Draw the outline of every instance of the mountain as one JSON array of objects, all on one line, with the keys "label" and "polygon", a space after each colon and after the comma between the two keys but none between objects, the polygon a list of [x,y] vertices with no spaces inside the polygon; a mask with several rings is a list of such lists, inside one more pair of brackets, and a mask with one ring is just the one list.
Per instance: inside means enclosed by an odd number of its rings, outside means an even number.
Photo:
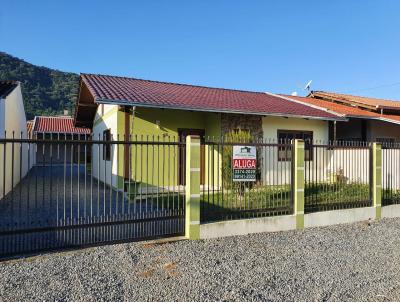
[{"label": "mountain", "polygon": [[63,109],[67,109],[72,113],[78,90],[79,74],[64,72],[31,64],[21,59],[12,56],[4,52],[0,52],[0,80],[17,80],[21,82],[22,91],[24,100],[25,110],[28,119],[32,119],[36,115],[54,115],[63,113]]}]

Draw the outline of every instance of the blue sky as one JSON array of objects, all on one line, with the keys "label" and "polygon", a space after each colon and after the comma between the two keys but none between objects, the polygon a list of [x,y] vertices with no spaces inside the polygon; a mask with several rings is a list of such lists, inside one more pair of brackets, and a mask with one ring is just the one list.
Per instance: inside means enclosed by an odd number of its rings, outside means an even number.
[{"label": "blue sky", "polygon": [[312,89],[344,92],[385,98],[400,99],[400,20],[398,16],[400,1],[186,1],[39,1],[23,1],[13,0],[0,7],[0,50],[21,58],[31,63],[66,71],[120,75],[156,80],[250,90],[289,93],[297,90],[301,96],[305,92],[300,88],[312,79]]}]

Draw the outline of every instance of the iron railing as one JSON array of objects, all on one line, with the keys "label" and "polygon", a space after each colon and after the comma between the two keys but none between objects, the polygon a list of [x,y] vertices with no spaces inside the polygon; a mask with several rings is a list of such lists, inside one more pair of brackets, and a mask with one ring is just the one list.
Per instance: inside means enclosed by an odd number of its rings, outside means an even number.
[{"label": "iron railing", "polygon": [[185,158],[185,142],[171,137],[136,136],[124,137],[117,136],[105,141],[101,136],[83,136],[67,140],[61,135],[53,135],[44,139],[30,139],[13,137],[0,139],[0,155],[2,159],[0,166],[0,256],[45,250],[149,238],[182,235],[184,231],[185,193],[184,184],[179,182],[179,176],[183,173]]},{"label": "iron railing", "polygon": [[382,205],[400,204],[400,143],[383,143],[382,146]]},{"label": "iron railing", "polygon": [[[103,133],[90,136],[67,137],[59,134],[32,139],[13,134],[0,140],[0,258],[15,254],[116,242],[180,235],[184,235],[186,155],[185,138],[136,135],[132,136],[113,136],[105,129]],[[292,142],[249,138],[238,140],[223,138],[202,137],[201,141],[200,168],[200,213],[202,222],[284,215],[293,214],[292,187]],[[311,212],[371,206],[370,157],[370,144],[362,142],[327,142],[315,141],[305,143],[305,213]],[[383,205],[400,203],[400,146],[396,144],[384,144],[382,153]],[[233,170],[233,146],[255,151],[256,163],[251,173],[255,179],[244,181],[236,181]]]},{"label": "iron railing", "polygon": [[305,212],[311,212],[352,208],[371,206],[370,185],[370,150],[369,143],[352,141],[353,142],[329,142],[315,141],[309,144],[310,152],[309,157],[305,159]]},{"label": "iron railing", "polygon": [[[202,169],[201,204],[201,220],[205,222],[212,221],[251,218],[278,215],[292,214],[293,210],[291,199],[291,162],[292,146],[289,141],[282,141],[278,142],[272,140],[252,139],[248,141],[232,141],[222,138],[218,139],[207,137],[202,144],[202,150],[205,160],[202,164]],[[234,181],[232,174],[232,158],[233,146],[248,146],[256,148],[257,162],[255,174],[255,181]]]}]

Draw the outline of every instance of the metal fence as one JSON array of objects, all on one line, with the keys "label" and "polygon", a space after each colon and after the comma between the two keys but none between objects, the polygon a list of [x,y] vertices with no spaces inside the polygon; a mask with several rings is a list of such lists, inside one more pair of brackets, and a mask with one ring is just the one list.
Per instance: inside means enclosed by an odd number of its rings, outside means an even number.
[{"label": "metal fence", "polygon": [[369,143],[363,142],[329,142],[315,141],[313,142],[306,142],[305,151],[306,155],[305,162],[305,212],[311,212],[372,206],[370,192],[370,150]]},{"label": "metal fence", "polygon": [[144,137],[81,137],[80,139],[66,140],[61,136],[55,136],[48,139],[19,139],[15,138],[0,139],[0,155],[2,160],[0,166],[0,257],[12,254],[99,244],[109,242],[113,242],[179,235],[184,234],[185,193],[184,184],[178,182],[184,168],[185,143],[174,138]]},{"label": "metal fence", "polygon": [[382,205],[400,204],[400,143],[383,143],[382,146]]},{"label": "metal fence", "polygon": [[[291,162],[292,146],[290,142],[255,139],[246,142],[238,140],[234,141],[225,139],[205,138],[201,149],[203,154],[202,169],[205,173],[201,173],[202,180],[201,197],[201,221],[211,221],[261,217],[279,215],[292,214],[293,210],[291,199]],[[255,181],[234,181],[232,175],[233,146],[255,147],[256,151],[257,162],[255,174]]]},{"label": "metal fence", "polygon": [[[56,135],[40,139],[27,139],[15,134],[0,140],[0,258],[13,254],[161,237],[183,235],[185,230],[186,138],[145,136],[113,137],[105,130],[102,135],[84,136],[69,139],[65,136]],[[202,137],[200,152],[200,217],[203,222],[293,214],[292,181],[292,142],[288,140],[277,141],[249,138],[243,139]],[[370,144],[363,142],[337,142],[305,141],[305,213],[330,210],[371,206]],[[400,144],[386,144],[382,145],[382,187],[383,205],[400,203]],[[235,178],[233,148],[253,150],[256,160],[251,174],[254,179],[246,180]]]}]

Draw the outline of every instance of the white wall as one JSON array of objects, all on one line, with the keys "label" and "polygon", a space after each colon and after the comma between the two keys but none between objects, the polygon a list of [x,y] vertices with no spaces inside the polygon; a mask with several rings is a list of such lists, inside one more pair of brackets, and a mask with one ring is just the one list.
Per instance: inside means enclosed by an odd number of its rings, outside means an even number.
[{"label": "white wall", "polygon": [[[263,117],[262,121],[263,135],[265,142],[277,143],[278,130],[288,130],[309,131],[313,131],[313,138],[315,142],[327,142],[329,138],[329,125],[327,121],[317,120],[309,120],[298,118],[268,117]],[[261,154],[262,165],[263,169],[262,174],[262,179],[264,184],[271,185],[290,184],[291,178],[291,161],[278,161],[278,147],[263,147]],[[321,168],[323,164],[322,162],[318,161],[318,167]],[[313,164],[317,165],[315,160]],[[289,149],[287,152],[291,152]]]},{"label": "white wall", "polygon": [[305,163],[306,177],[308,181],[319,182],[329,182],[333,183],[340,179],[348,183],[361,183],[365,184],[369,183],[369,163],[370,151],[368,147],[362,148],[352,149],[336,147],[334,149],[324,146],[314,148],[314,157],[313,161]]},{"label": "white wall", "polygon": [[1,99],[0,97],[0,137],[1,139],[4,135],[5,127],[5,99]]},{"label": "white wall", "polygon": [[[115,188],[117,185],[118,178],[117,161],[118,158],[117,153],[117,145],[112,145],[111,154],[111,161],[107,161],[103,160],[103,144],[94,144],[92,148],[92,160],[93,176],[97,179],[108,184],[112,184]],[[100,140],[103,140],[103,131],[110,129],[113,140],[117,140],[118,122],[118,115],[117,106],[111,105],[105,105],[104,111],[105,115],[108,111],[111,114],[106,117],[102,118],[101,115],[101,106],[98,107],[98,111],[95,120],[99,120],[95,124],[93,128],[93,139],[94,141],[98,140],[100,134]],[[123,158],[119,158],[119,161],[123,161]],[[123,146],[120,146],[121,151]],[[110,110],[114,110],[112,113]]]},{"label": "white wall", "polygon": [[309,131],[313,131],[313,139],[318,141],[323,140],[328,141],[329,137],[329,125],[327,121],[319,120],[309,120],[298,118],[269,117],[263,117],[262,122],[262,126],[264,135],[264,139],[277,139],[277,130],[290,130]]},{"label": "white wall", "polygon": [[[327,121],[299,119],[297,118],[290,118],[266,117],[263,121],[264,140],[276,142],[278,130],[286,130],[313,131],[313,136],[314,144],[312,160],[305,160],[305,167],[306,177],[308,181],[323,182],[336,182],[338,175],[342,175],[346,182],[369,183],[369,151],[368,147],[361,149],[336,148],[332,149],[327,147],[329,140],[329,125]],[[264,183],[269,185],[290,184],[290,168],[291,163],[288,161],[278,161],[278,147],[265,147],[268,151],[261,154],[266,159],[263,165],[264,169],[263,174]]]},{"label": "white wall", "polygon": [[[12,185],[18,184],[21,178],[25,176],[29,169],[28,164],[28,145],[24,144],[14,143],[14,148],[12,143],[8,143],[5,148],[4,145],[0,146],[0,196],[2,197],[5,191],[5,195],[12,189]],[[4,122],[2,131],[0,133],[1,137],[4,137],[4,129],[7,133],[7,138],[11,138],[14,132],[14,138],[20,138],[22,133],[22,138],[27,138],[26,120],[21,89],[19,84],[2,102],[1,116],[0,117]],[[7,159],[4,162],[4,151]],[[5,177],[5,188],[3,185],[3,180]]]},{"label": "white wall", "polygon": [[382,149],[382,185],[384,189],[389,188],[393,189],[400,190],[400,149]]}]

